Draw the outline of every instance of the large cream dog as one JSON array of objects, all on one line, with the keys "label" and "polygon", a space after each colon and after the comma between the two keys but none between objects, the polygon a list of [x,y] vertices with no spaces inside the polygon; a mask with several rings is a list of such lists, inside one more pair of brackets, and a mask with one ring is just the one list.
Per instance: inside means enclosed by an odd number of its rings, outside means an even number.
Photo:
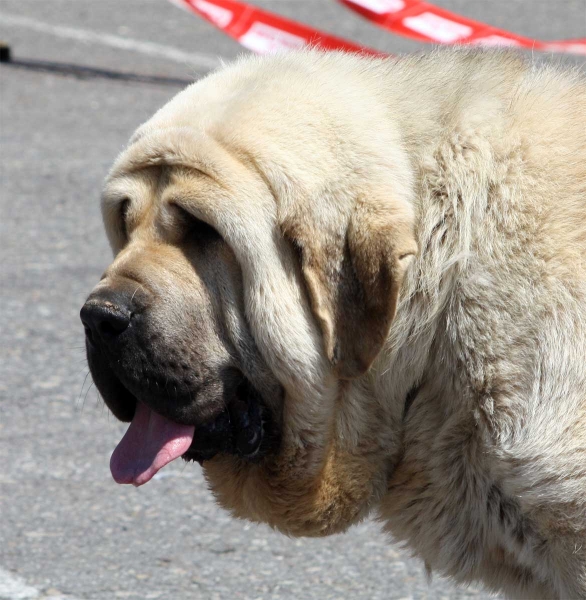
[{"label": "large cream dog", "polygon": [[137,131],[108,176],[103,197],[104,222],[116,257],[82,310],[90,368],[107,405],[120,420],[133,421],[110,462],[116,481],[141,485],[175,457],[200,460],[216,500],[238,517],[262,521],[290,535],[322,536],[342,531],[371,513],[434,569],[461,582],[479,581],[516,598],[586,598],[586,82],[579,73],[531,65],[512,54],[443,50],[431,54],[386,60],[311,51],[237,61],[185,89]]}]

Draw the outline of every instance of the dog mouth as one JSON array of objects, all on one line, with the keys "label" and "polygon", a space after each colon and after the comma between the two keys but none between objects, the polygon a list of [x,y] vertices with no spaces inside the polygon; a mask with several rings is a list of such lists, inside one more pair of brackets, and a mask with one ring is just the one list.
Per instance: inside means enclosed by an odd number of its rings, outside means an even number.
[{"label": "dog mouth", "polygon": [[271,414],[261,396],[248,379],[239,372],[231,369],[229,391],[220,402],[215,403],[216,409],[198,410],[196,405],[187,415],[182,404],[175,407],[167,401],[142,394],[132,385],[125,385],[124,380],[108,366],[102,357],[90,351],[88,355],[88,361],[94,381],[106,404],[117,418],[131,423],[112,454],[110,465],[112,476],[117,483],[141,486],[149,481],[165,466],[180,457],[187,461],[196,461],[201,464],[219,454],[230,454],[248,461],[258,461],[278,446],[278,438]]},{"label": "dog mouth", "polygon": [[268,414],[254,390],[246,380],[237,389],[236,396],[226,409],[213,419],[197,426],[177,423],[153,410],[143,402],[137,401],[133,418],[127,431],[112,454],[110,465],[112,476],[117,483],[140,486],[151,480],[163,467],[180,457],[187,461],[196,461],[201,464],[219,454],[232,454],[250,461],[258,460],[266,454],[273,441],[269,435]]}]

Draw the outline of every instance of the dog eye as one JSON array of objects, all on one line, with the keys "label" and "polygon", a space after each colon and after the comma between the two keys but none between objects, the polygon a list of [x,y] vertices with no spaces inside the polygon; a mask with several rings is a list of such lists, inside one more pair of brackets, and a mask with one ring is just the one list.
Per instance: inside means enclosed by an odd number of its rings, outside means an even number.
[{"label": "dog eye", "polygon": [[175,208],[181,220],[187,228],[188,234],[191,238],[210,240],[221,239],[221,237],[217,230],[206,222],[200,219],[179,205],[173,204],[172,206]]},{"label": "dog eye", "polygon": [[127,220],[130,201],[127,197],[120,203],[119,208],[119,218],[122,232],[124,236],[128,237],[128,227]]}]

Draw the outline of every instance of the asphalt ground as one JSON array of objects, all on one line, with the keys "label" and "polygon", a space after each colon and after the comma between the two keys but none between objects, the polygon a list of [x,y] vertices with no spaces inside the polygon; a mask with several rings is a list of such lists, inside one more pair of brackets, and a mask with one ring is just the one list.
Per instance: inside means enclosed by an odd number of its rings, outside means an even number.
[{"label": "asphalt ground", "polygon": [[[98,201],[100,185],[110,165],[134,129],[183,86],[223,60],[237,56],[243,49],[211,26],[162,0],[0,0],[0,39],[11,43],[14,63],[0,66],[0,132],[2,137],[0,201],[0,600],[43,598],[109,600],[117,598],[152,599],[327,599],[488,598],[480,589],[461,589],[436,576],[429,583],[421,563],[385,538],[374,523],[366,522],[344,534],[321,540],[289,539],[264,527],[235,521],[214,504],[197,465],[171,464],[143,489],[115,485],[108,470],[109,455],[126,428],[109,416],[90,381],[83,351],[83,332],[77,313],[111,257],[102,229]],[[586,0],[441,0],[436,3],[471,17],[538,39],[578,38],[586,36]],[[421,46],[381,31],[330,0],[256,0],[256,5],[385,51],[406,53]],[[581,65],[583,58],[554,57]]]}]

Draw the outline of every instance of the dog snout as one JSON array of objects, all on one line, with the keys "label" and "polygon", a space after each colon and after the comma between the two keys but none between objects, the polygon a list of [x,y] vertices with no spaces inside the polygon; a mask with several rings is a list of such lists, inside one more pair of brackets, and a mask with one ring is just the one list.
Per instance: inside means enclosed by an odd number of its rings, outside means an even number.
[{"label": "dog snout", "polygon": [[102,294],[90,297],[81,310],[80,315],[88,340],[95,345],[112,342],[129,327],[132,315],[128,300],[119,294],[111,293]]}]

